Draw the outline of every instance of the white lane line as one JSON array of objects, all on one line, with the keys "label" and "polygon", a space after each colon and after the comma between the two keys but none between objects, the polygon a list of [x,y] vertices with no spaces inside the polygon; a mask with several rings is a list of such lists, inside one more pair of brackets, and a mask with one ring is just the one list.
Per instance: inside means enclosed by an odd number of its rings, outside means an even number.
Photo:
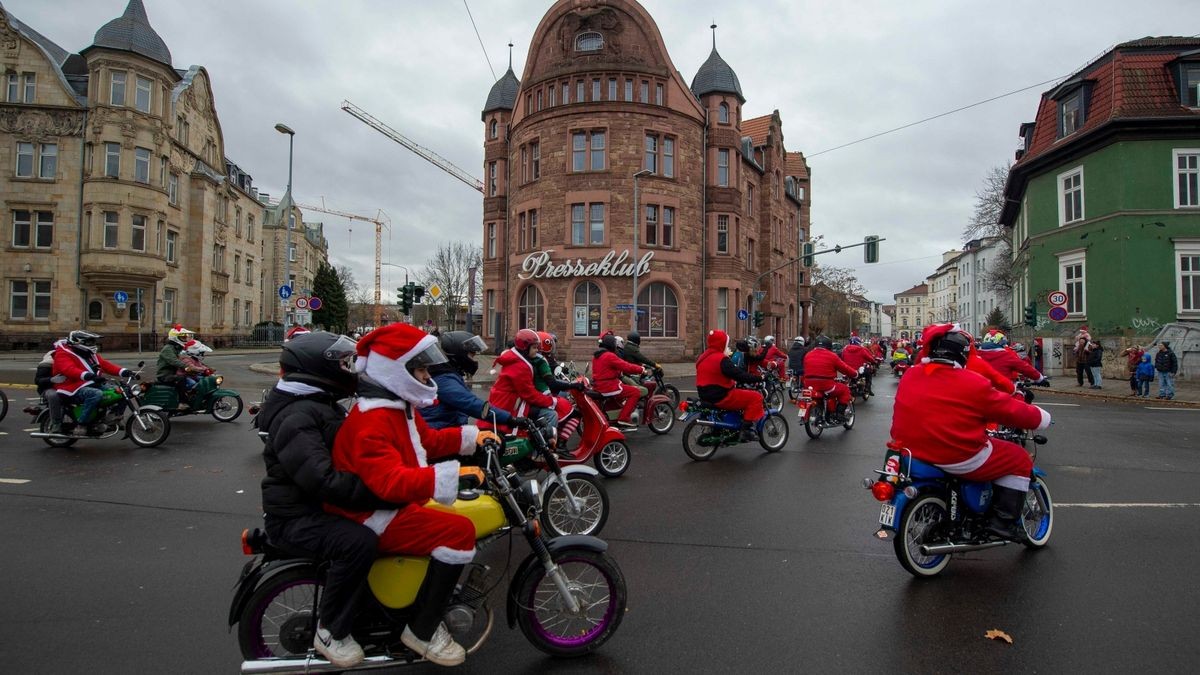
[{"label": "white lane line", "polygon": [[23,484],[31,482],[27,479],[0,478],[0,483],[13,484]]},{"label": "white lane line", "polygon": [[1063,403],[1059,403],[1043,402],[1039,401],[1034,405],[1043,406],[1049,406],[1072,407],[1080,407],[1080,404]]},{"label": "white lane line", "polygon": [[1200,503],[1056,503],[1052,506],[1056,508],[1191,508],[1200,507]]},{"label": "white lane line", "polygon": [[30,432],[39,431],[40,429],[41,428],[28,428],[21,430],[25,432]]},{"label": "white lane line", "polygon": [[1159,407],[1145,406],[1144,408],[1148,410],[1154,410],[1177,411],[1190,411],[1194,412],[1200,409],[1196,408],[1170,407]]}]

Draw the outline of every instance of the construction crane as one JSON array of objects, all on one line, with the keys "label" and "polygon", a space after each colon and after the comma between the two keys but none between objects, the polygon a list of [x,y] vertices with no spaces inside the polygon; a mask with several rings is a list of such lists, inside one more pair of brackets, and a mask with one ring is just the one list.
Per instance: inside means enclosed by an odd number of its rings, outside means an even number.
[{"label": "construction crane", "polygon": [[385,124],[362,109],[345,99],[341,104],[341,109],[398,143],[479,192],[484,193],[484,184],[478,179],[435,152],[413,141]]},{"label": "construction crane", "polygon": [[381,295],[381,269],[382,247],[381,240],[382,230],[386,227],[390,230],[388,216],[380,209],[375,218],[373,218],[328,208],[324,204],[323,198],[321,206],[302,204],[297,203],[296,206],[305,211],[313,211],[342,217],[352,221],[358,220],[375,224],[375,254],[374,277],[374,301],[373,314],[374,326],[378,327],[381,323],[382,314]]}]

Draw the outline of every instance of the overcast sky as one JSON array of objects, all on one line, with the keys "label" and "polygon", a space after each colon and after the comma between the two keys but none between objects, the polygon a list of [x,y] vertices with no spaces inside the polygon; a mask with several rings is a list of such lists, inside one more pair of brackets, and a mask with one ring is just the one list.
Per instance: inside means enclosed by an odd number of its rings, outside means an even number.
[{"label": "overcast sky", "polygon": [[[744,119],[780,110],[787,149],[804,151],[812,167],[813,233],[836,243],[853,243],[870,233],[885,237],[879,265],[863,265],[860,249],[826,256],[824,262],[856,268],[872,299],[885,302],[934,271],[942,251],[961,247],[961,233],[986,170],[1012,160],[1019,124],[1032,120],[1045,85],[877,139],[821,154],[823,150],[1020,88],[1068,75],[1116,43],[1151,35],[1192,35],[1200,32],[1200,3],[1195,0],[1096,0],[1053,9],[1041,0],[975,1],[687,0],[643,0],[658,25],[675,66],[689,83],[711,48],[710,22],[717,21],[717,48],[737,74],[747,100]],[[299,202],[324,199],[333,208],[372,215],[380,208],[392,218],[392,233],[384,239],[384,260],[418,270],[441,240],[449,238],[481,243],[481,195],[338,109],[345,98],[476,176],[483,176],[481,109],[493,80],[462,0],[209,0],[144,0],[151,23],[170,48],[176,69],[201,64],[210,72],[227,155],[252,175],[258,188],[280,198],[287,180],[287,139],[272,129],[280,121],[296,129],[294,191]],[[2,0],[7,10],[66,49],[76,52],[91,44],[97,28],[123,12],[126,0]],[[534,29],[552,2],[528,0],[467,0],[498,78],[507,67],[507,41],[513,40],[513,68],[520,78]],[[373,260],[373,226],[315,214],[305,218],[325,221],[332,261],[351,265],[359,281],[370,286]],[[404,282],[401,269],[384,267],[384,290]]]}]

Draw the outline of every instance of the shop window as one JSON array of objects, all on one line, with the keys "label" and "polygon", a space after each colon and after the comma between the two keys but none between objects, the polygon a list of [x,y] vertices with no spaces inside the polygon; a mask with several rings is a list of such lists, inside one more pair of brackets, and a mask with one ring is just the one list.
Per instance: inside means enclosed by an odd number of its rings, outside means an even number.
[{"label": "shop window", "polygon": [[653,282],[642,288],[638,295],[638,307],[646,309],[646,313],[638,315],[638,332],[645,337],[678,337],[679,333],[678,318],[678,303],[674,291],[666,284],[662,282]]},{"label": "shop window", "polygon": [[588,281],[579,284],[575,289],[574,296],[573,335],[578,336],[599,336],[602,311],[601,300],[601,292],[599,286],[592,282]]},{"label": "shop window", "polygon": [[544,308],[544,301],[542,295],[536,286],[530,285],[525,288],[520,297],[518,307],[518,326],[522,328],[530,328],[536,330],[543,330]]}]

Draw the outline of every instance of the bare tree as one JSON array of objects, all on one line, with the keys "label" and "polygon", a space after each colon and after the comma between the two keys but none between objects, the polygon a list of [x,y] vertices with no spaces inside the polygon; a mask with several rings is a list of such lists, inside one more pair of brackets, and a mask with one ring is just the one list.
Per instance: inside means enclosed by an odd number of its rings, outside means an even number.
[{"label": "bare tree", "polygon": [[467,296],[470,283],[470,271],[474,268],[478,276],[482,271],[482,246],[459,241],[443,242],[427,262],[423,271],[418,277],[419,281],[427,290],[435,284],[441,289],[441,295],[437,302],[443,307],[448,329],[454,329],[459,313],[468,300]]},{"label": "bare tree", "polygon": [[850,312],[861,313],[856,298],[864,296],[867,291],[850,269],[827,265],[812,267],[811,273],[813,304],[813,313],[810,327],[813,331],[831,333],[848,336],[853,328]]},{"label": "bare tree", "polygon": [[963,240],[967,241],[984,237],[1003,236],[1007,228],[998,222],[1005,203],[1005,191],[1011,164],[991,167],[984,176],[983,185],[977,190],[973,214],[963,232]]}]

